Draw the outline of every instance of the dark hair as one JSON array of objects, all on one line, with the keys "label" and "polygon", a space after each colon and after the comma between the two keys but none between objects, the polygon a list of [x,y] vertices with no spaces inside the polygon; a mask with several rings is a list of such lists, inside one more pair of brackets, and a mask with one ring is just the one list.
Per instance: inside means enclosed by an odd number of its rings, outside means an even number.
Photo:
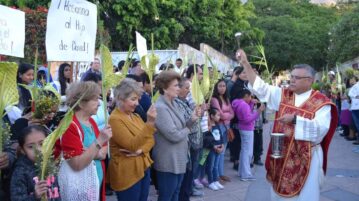
[{"label": "dark hair", "polygon": [[125,63],[125,60],[121,60],[118,64],[118,66],[117,66],[119,71],[122,71],[122,69]]},{"label": "dark hair", "polygon": [[233,74],[237,76],[239,76],[244,70],[244,68],[240,66],[236,66],[233,71]]},{"label": "dark hair", "polygon": [[186,78],[190,79],[191,77],[194,73],[194,68],[196,65],[196,71],[197,73],[200,66],[197,64],[191,64],[187,69],[186,74]]},{"label": "dark hair", "polygon": [[150,80],[148,74],[145,72],[144,72],[140,75],[143,85],[148,84],[150,84]]},{"label": "dark hair", "polygon": [[168,88],[170,83],[174,80],[178,80],[179,83],[181,81],[181,77],[180,76],[177,72],[173,71],[162,71],[159,75],[156,80],[156,86],[159,90],[159,92],[162,96],[164,93],[164,89],[166,89]]},{"label": "dark hair", "polygon": [[27,137],[28,136],[33,132],[35,131],[42,132],[45,136],[46,137],[48,133],[48,132],[43,126],[37,125],[31,125],[21,130],[21,135],[20,135],[18,140],[19,146],[23,148],[24,145]]},{"label": "dark hair", "polygon": [[62,63],[59,67],[58,75],[58,79],[60,84],[61,89],[60,93],[61,95],[65,95],[66,93],[67,83],[70,83],[70,79],[66,78],[65,77],[64,72],[66,67],[70,67],[70,64],[66,63]]},{"label": "dark hair", "polygon": [[93,72],[88,72],[90,73],[86,73],[82,81],[84,82],[88,81],[92,81],[96,83],[99,83],[97,82],[102,81],[102,79],[101,75],[97,74]]},{"label": "dark hair", "polygon": [[[218,85],[220,82],[224,82],[226,84],[224,79],[220,79],[215,85],[213,91],[213,97],[217,99],[221,108],[222,108],[223,102],[222,104],[222,99],[219,97],[221,96],[218,91]],[[224,94],[223,93],[223,98],[226,104],[229,104],[229,99],[227,91],[227,87],[226,85],[226,90]]]},{"label": "dark hair", "polygon": [[132,61],[131,69],[132,68],[138,65],[139,62],[140,64],[140,61],[136,60]]},{"label": "dark hair", "polygon": [[182,59],[181,58],[177,58],[176,61],[181,61],[182,63]]},{"label": "dark hair", "polygon": [[172,64],[163,63],[163,65],[162,63],[159,69],[159,70],[163,70],[161,71],[166,70],[173,69],[174,67],[174,65]]},{"label": "dark hair", "polygon": [[34,66],[30,64],[25,63],[21,63],[18,68],[17,75],[17,83],[22,83],[22,78],[21,80],[20,75],[24,74],[28,71],[30,70],[34,70]]},{"label": "dark hair", "polygon": [[211,107],[209,110],[209,117],[211,118],[212,115],[216,115],[218,111],[218,109],[216,108]]},{"label": "dark hair", "polygon": [[135,80],[137,82],[142,82],[142,78],[140,76],[133,74],[130,74],[126,75],[126,78],[129,78]]},{"label": "dark hair", "polygon": [[45,71],[46,70],[39,70],[37,73],[37,81],[45,81],[46,83],[47,79],[47,75]]},{"label": "dark hair", "polygon": [[251,93],[248,89],[244,89],[240,91],[239,92],[235,97],[235,99],[241,99],[245,97],[247,95],[251,95]]}]

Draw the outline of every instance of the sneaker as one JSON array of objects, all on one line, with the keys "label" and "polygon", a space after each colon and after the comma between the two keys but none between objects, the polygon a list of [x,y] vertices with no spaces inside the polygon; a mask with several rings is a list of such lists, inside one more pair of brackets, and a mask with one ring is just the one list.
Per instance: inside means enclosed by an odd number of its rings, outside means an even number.
[{"label": "sneaker", "polygon": [[206,178],[202,178],[204,179],[200,179],[202,180],[200,181],[204,186],[208,186],[209,184],[208,180]]},{"label": "sneaker", "polygon": [[203,189],[204,187],[204,186],[199,179],[195,179],[194,182],[194,184],[195,188],[199,189]]},{"label": "sneaker", "polygon": [[240,178],[241,181],[255,181],[256,179],[256,178],[252,176],[250,177],[244,178]]},{"label": "sneaker", "polygon": [[204,196],[204,192],[196,189],[195,187],[192,191],[192,194],[190,195],[195,196],[201,196],[199,197]]},{"label": "sneaker", "polygon": [[214,191],[218,191],[219,189],[215,182],[211,182],[213,183],[209,184],[208,188],[209,188]]},{"label": "sneaker", "polygon": [[217,181],[212,183],[216,183],[215,184],[220,190],[224,189],[224,186],[222,185]]}]

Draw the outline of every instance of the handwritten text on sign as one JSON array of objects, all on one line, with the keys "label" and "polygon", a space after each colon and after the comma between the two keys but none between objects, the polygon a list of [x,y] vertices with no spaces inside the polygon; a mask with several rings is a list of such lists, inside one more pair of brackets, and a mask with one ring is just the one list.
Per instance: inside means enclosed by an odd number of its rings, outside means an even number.
[{"label": "handwritten text on sign", "polygon": [[97,10],[96,5],[83,0],[52,0],[48,15],[47,21],[46,44],[47,57],[48,61],[93,61],[95,53],[95,45],[97,26]]},{"label": "handwritten text on sign", "polygon": [[21,11],[4,6],[0,5],[0,54],[18,57],[24,57],[25,30],[25,13]]}]

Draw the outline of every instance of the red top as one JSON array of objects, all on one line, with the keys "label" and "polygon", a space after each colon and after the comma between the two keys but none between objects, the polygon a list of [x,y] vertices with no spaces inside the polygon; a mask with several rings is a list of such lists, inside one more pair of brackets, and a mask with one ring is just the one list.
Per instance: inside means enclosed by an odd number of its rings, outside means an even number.
[{"label": "red top", "polygon": [[[83,142],[84,136],[84,132],[82,128],[80,123],[77,118],[74,114],[73,119],[73,120],[69,127],[62,136],[61,139],[57,140],[57,141],[55,145],[54,155],[57,159],[60,155],[62,151],[63,152],[63,156],[65,159],[69,159],[73,157],[81,155],[84,151]],[[101,190],[101,200],[104,201],[106,200],[105,189],[105,165],[103,160],[101,161],[103,172],[103,176],[104,174]],[[97,138],[100,132],[96,123],[91,117],[89,121],[93,128],[95,133],[96,138]]]}]

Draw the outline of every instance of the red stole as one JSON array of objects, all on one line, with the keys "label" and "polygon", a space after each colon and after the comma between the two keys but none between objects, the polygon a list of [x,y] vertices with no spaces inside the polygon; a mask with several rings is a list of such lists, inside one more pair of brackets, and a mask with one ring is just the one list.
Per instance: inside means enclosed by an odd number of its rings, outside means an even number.
[{"label": "red stole", "polygon": [[[295,125],[291,124],[285,124],[275,120],[273,129],[273,133],[284,133],[289,135],[291,137],[284,137],[283,152],[284,157],[279,159],[274,159],[270,157],[271,153],[271,143],[269,146],[265,165],[267,172],[267,180],[272,183],[274,191],[278,194],[284,197],[292,197],[299,194],[305,182],[309,172],[312,154],[311,153],[312,143],[308,141],[296,140],[294,138]],[[284,114],[291,114],[295,113],[299,116],[309,119],[313,119],[315,116],[315,112],[317,111],[325,105],[331,105],[331,120],[330,129],[322,141],[321,144],[323,151],[323,169],[326,173],[327,155],[330,142],[334,134],[338,121],[338,116],[336,106],[324,95],[317,91],[313,91],[310,97],[299,107],[295,107],[295,97],[293,93],[287,89],[283,89],[282,92],[282,101],[281,99],[279,110],[276,114],[276,119],[280,117]]]}]

